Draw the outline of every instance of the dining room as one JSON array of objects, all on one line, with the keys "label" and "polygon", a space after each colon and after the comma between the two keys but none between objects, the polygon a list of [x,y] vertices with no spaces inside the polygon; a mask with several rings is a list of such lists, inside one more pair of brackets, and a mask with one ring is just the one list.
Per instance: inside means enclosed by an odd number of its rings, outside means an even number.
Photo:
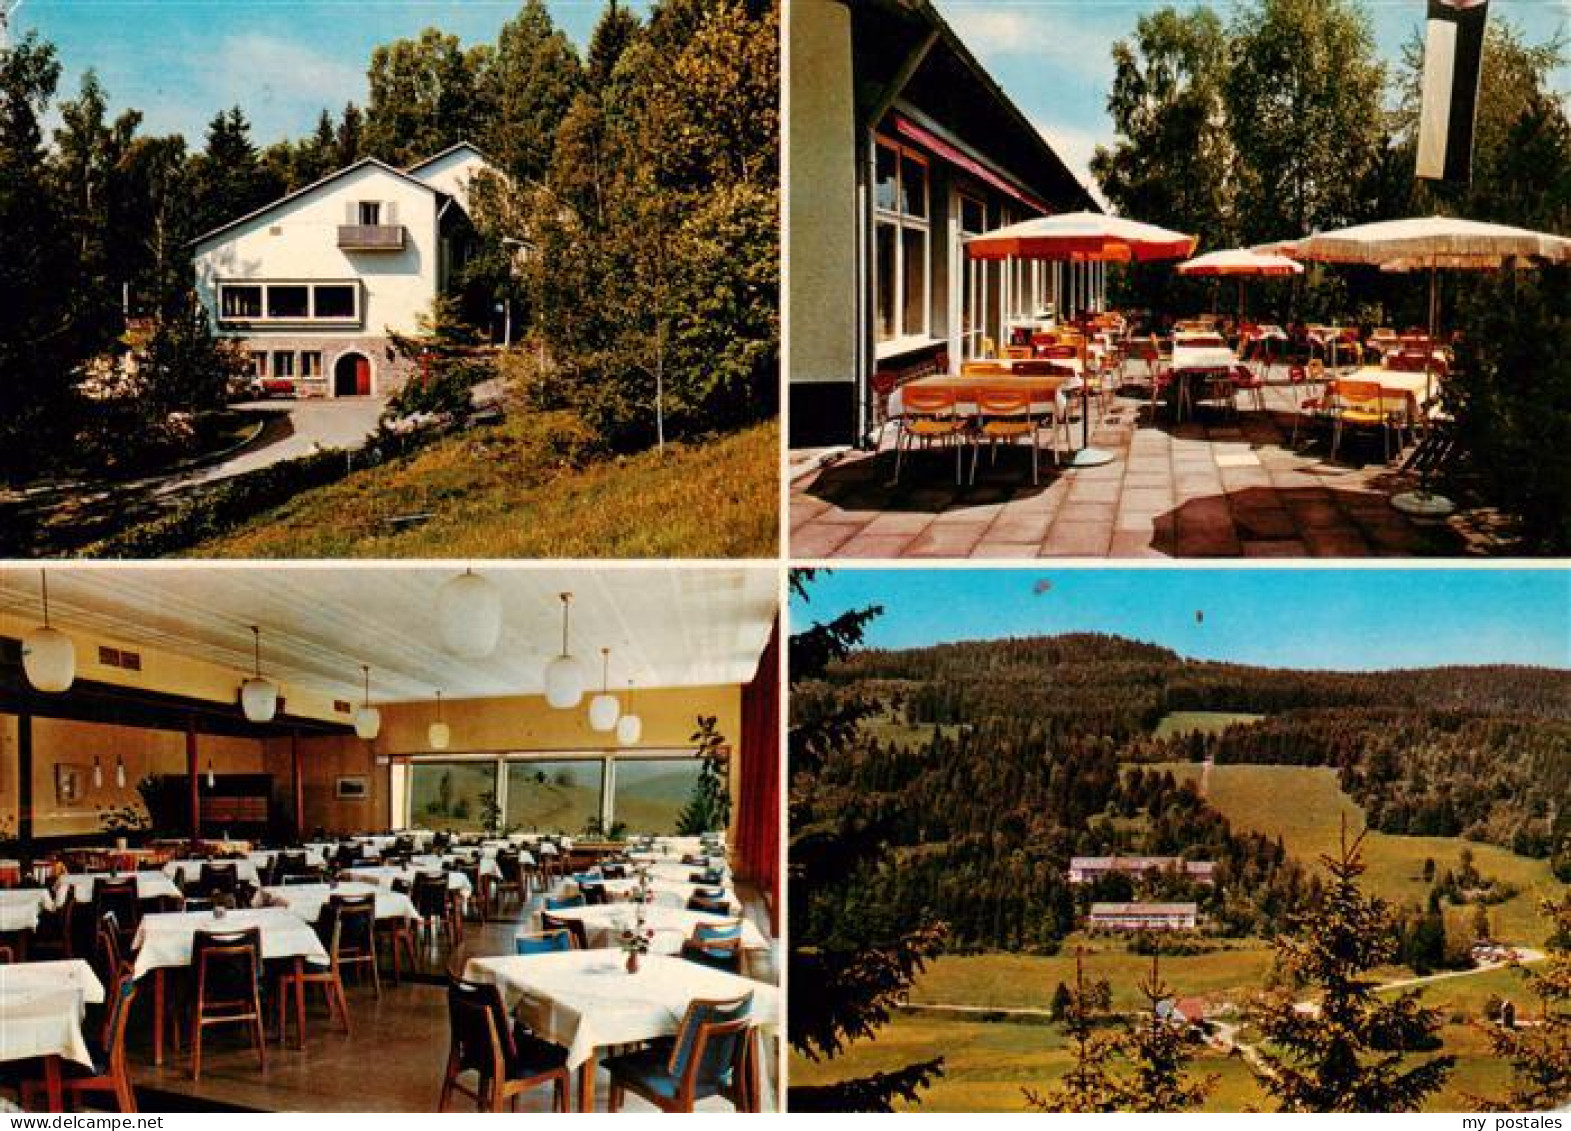
[{"label": "dining room", "polygon": [[776,1110],[778,1103],[780,848],[778,577],[751,567],[129,567],[0,570],[0,1035],[0,1101],[39,1111]]}]

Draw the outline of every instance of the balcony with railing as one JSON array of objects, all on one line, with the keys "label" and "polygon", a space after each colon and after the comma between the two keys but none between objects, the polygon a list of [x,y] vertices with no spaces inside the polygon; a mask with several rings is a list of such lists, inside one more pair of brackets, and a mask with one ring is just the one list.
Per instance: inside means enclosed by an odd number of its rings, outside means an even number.
[{"label": "balcony with railing", "polygon": [[405,228],[401,225],[378,224],[372,225],[357,224],[353,225],[339,225],[338,230],[337,245],[340,250],[351,251],[402,251],[405,246]]}]

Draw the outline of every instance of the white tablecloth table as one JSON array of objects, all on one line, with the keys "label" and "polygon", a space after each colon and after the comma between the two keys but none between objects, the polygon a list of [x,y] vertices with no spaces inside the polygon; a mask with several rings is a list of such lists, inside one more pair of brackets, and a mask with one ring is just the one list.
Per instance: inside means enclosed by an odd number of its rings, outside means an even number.
[{"label": "white tablecloth table", "polygon": [[[682,881],[674,881],[655,878],[651,880],[650,886],[656,905],[678,908],[685,908],[688,902],[700,888],[722,887],[733,911],[740,911],[740,904],[732,890],[725,885],[700,885]],[[631,877],[623,879],[611,879],[603,881],[607,894],[614,899],[626,899],[638,888],[638,879]]]},{"label": "white tablecloth table", "polygon": [[[636,906],[630,903],[614,903],[548,911],[553,918],[575,921],[582,924],[591,948],[610,948],[619,946],[622,932],[635,924]],[[656,904],[646,908],[645,925],[656,932],[651,944],[657,953],[674,955],[680,953],[683,941],[691,936],[697,925],[729,922],[729,917]],[[742,920],[742,945],[744,950],[765,950],[769,944],[751,921]]]},{"label": "white tablecloth table", "polygon": [[[291,910],[281,908],[232,909],[221,920],[209,911],[182,913],[160,913],[143,916],[133,946],[135,953],[133,976],[139,979],[151,973],[154,979],[154,1064],[162,1064],[165,1026],[165,971],[191,966],[194,936],[198,929],[219,934],[256,927],[260,929],[263,961],[294,959],[297,967],[306,962],[327,966],[330,958],[318,937],[307,922]],[[303,995],[303,985],[297,982],[297,994]]]},{"label": "white tablecloth table", "polygon": [[421,919],[408,895],[370,884],[349,882],[332,887],[328,883],[268,886],[261,889],[256,898],[256,907],[283,907],[308,922],[317,922],[332,895],[354,897],[375,894],[374,917],[378,920],[402,919],[416,921]]},{"label": "white tablecloth table", "polygon": [[497,985],[506,1006],[541,1038],[568,1049],[567,1065],[579,1069],[579,1111],[594,1111],[594,1073],[598,1048],[655,1040],[676,1033],[692,999],[731,999],[752,991],[751,1018],[759,1031],[768,1034],[778,1030],[781,1012],[778,988],[677,958],[655,954],[642,956],[638,973],[628,973],[624,955],[618,951],[592,950],[529,956],[505,956],[470,959],[464,971],[465,979]]},{"label": "white tablecloth table", "polygon": [[1179,391],[1177,414],[1179,420],[1183,418],[1185,405],[1193,400],[1188,384],[1208,374],[1214,374],[1229,371],[1238,363],[1238,358],[1234,351],[1224,346],[1186,346],[1179,342],[1173,349],[1171,370]]},{"label": "white tablecloth table", "polygon": [[233,865],[239,881],[256,885],[260,885],[260,878],[256,867],[249,858],[234,858],[236,859],[207,861],[199,860],[177,860],[169,862],[164,869],[164,873],[180,885],[199,880],[203,863],[219,865]]},{"label": "white tablecloth table", "polygon": [[[707,870],[707,866],[682,864],[678,858],[653,861],[634,861],[641,869],[646,867],[652,880],[682,883],[691,883],[690,877],[701,873]],[[722,876],[722,884],[728,884],[729,873],[723,862],[718,866]]]},{"label": "white tablecloth table", "polygon": [[[41,912],[54,908],[54,901],[47,889],[0,889],[0,932],[36,931]],[[0,965],[0,972],[6,968]]]},{"label": "white tablecloth table", "polygon": [[[129,878],[127,873],[122,873],[115,875],[100,872],[69,874],[56,880],[54,892],[57,902],[64,899],[68,887],[73,893],[77,903],[90,903],[97,881]],[[136,880],[138,899],[145,900],[164,898],[182,899],[182,891],[170,877],[161,872],[139,871],[131,874]]]},{"label": "white tablecloth table", "polygon": [[61,1060],[69,1060],[91,1069],[93,1061],[81,1028],[87,1003],[101,1004],[106,996],[103,985],[85,960],[70,960],[0,965],[0,1063],[43,1058],[48,1112],[62,1111]]},{"label": "white tablecloth table", "polygon": [[247,859],[258,872],[271,868],[274,862],[282,851],[304,852],[306,866],[314,868],[325,868],[326,859],[320,851],[308,847],[298,850],[259,850],[249,853]]},{"label": "white tablecloth table", "polygon": [[[461,865],[473,865],[477,868],[479,876],[500,878],[500,871],[494,855],[466,858],[452,853],[444,855],[425,854],[411,857],[410,862],[413,868],[426,871],[443,870]],[[520,855],[521,861],[532,864],[533,860],[526,852]]]},{"label": "white tablecloth table", "polygon": [[[390,891],[396,879],[412,886],[415,877],[420,870],[413,867],[401,868],[390,866],[364,866],[345,869],[342,874],[342,879],[373,885]],[[458,872],[447,872],[449,890],[458,891],[467,899],[472,892],[473,886],[467,876]]]}]

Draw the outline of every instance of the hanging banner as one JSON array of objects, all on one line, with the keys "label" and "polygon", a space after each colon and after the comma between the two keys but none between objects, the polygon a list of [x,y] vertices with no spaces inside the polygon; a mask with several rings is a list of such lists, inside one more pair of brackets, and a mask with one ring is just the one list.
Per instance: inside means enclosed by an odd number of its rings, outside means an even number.
[{"label": "hanging banner", "polygon": [[1429,0],[1422,84],[1422,100],[1416,174],[1419,178],[1466,183],[1471,180],[1473,139],[1489,0]]}]

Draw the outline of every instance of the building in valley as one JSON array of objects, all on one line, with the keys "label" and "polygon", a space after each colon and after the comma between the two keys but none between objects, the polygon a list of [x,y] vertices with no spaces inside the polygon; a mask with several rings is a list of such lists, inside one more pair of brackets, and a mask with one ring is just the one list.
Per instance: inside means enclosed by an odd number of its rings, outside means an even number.
[{"label": "building in valley", "polygon": [[1162,903],[1133,902],[1129,903],[1093,903],[1090,909],[1087,924],[1089,930],[1115,932],[1154,931],[1192,931],[1198,928],[1198,911],[1196,903]]},{"label": "building in valley", "polygon": [[1171,856],[1095,856],[1091,857],[1072,857],[1068,870],[1068,879],[1071,884],[1090,883],[1111,875],[1151,876],[1165,874],[1179,874],[1194,883],[1213,884],[1216,864],[1210,861],[1191,861]]},{"label": "building in valley", "polygon": [[369,157],[198,238],[193,245],[196,289],[217,334],[241,341],[251,357],[253,378],[269,386],[317,397],[389,395],[407,380],[409,366],[388,357],[389,333],[413,334],[436,298],[448,292],[472,251],[475,236],[469,213],[470,188],[476,175],[492,167],[474,146],[461,143],[409,169],[400,170]]}]

